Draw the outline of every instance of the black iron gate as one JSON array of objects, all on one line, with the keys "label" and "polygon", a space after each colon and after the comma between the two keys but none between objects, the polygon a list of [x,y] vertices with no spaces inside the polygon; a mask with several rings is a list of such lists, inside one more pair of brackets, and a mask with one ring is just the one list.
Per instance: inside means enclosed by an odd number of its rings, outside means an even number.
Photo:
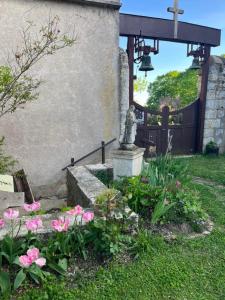
[{"label": "black iron gate", "polygon": [[136,117],[138,122],[137,127],[137,132],[135,144],[140,147],[146,148],[146,156],[151,156],[152,151],[158,155],[165,154],[168,148],[174,154],[194,154],[197,150],[198,117],[199,115],[199,100],[197,100],[185,108],[175,111],[170,111],[168,106],[163,107],[162,112],[156,111],[143,107],[136,103],[134,103],[136,110]]}]

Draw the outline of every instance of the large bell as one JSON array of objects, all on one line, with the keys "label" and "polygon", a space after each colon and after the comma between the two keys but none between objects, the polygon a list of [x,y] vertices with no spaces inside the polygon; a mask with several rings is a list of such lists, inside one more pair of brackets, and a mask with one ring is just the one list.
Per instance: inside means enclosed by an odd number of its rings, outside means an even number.
[{"label": "large bell", "polygon": [[192,64],[190,68],[192,70],[197,70],[201,69],[199,58],[200,57],[194,57]]},{"label": "large bell", "polygon": [[140,65],[139,71],[143,71],[146,72],[154,70],[154,68],[151,63],[151,58],[149,54],[144,54],[141,61],[141,67]]}]

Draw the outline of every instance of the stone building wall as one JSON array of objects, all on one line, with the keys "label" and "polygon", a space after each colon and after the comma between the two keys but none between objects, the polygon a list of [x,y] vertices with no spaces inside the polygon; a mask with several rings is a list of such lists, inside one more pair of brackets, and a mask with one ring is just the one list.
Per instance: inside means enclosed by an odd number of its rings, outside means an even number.
[{"label": "stone building wall", "polygon": [[210,64],[208,86],[206,104],[205,122],[204,129],[204,136],[203,145],[204,149],[208,142],[213,141],[217,143],[220,148],[220,152],[223,153],[225,150],[225,59],[217,56],[211,56],[210,60]]},{"label": "stone building wall", "polygon": [[[65,180],[65,173],[60,170],[69,163],[71,157],[77,159],[98,147],[102,140],[108,141],[115,137],[119,138],[120,131],[119,92],[119,14],[120,0],[20,0],[0,0],[0,39],[1,43],[0,52],[0,65],[6,65],[7,54],[21,44],[21,30],[27,26],[26,21],[33,21],[39,27],[47,23],[49,16],[59,15],[61,32],[70,32],[74,30],[77,40],[73,47],[64,49],[56,54],[38,63],[33,71],[34,75],[41,78],[44,82],[39,89],[40,96],[37,101],[25,105],[25,109],[19,109],[14,114],[6,115],[0,119],[0,136],[5,136],[7,154],[11,155],[18,160],[17,169],[21,167],[25,169],[34,191],[46,193],[54,193]],[[101,157],[100,152],[95,159],[99,161]],[[92,158],[84,163],[91,162]]]}]

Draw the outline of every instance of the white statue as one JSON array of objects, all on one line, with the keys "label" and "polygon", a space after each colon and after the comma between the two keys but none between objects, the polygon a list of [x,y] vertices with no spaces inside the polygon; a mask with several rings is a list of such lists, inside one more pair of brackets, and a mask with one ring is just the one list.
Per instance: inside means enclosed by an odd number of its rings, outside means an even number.
[{"label": "white statue", "polygon": [[137,122],[136,117],[134,112],[135,110],[135,106],[133,105],[131,105],[127,112],[125,124],[125,129],[123,139],[121,144],[121,148],[124,150],[132,150],[136,148],[136,146],[134,145],[136,133],[137,131]]}]

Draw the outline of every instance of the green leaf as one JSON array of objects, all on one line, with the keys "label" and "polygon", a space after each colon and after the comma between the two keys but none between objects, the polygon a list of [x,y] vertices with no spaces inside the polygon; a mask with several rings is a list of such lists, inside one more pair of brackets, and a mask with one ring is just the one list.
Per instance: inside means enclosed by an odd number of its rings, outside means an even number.
[{"label": "green leaf", "polygon": [[18,273],[15,279],[14,284],[14,290],[18,289],[26,278],[26,274],[24,272],[22,268]]},{"label": "green leaf", "polygon": [[9,273],[1,271],[0,274],[0,285],[2,293],[2,294],[6,294],[5,293],[10,291],[11,290],[11,286]]},{"label": "green leaf", "polygon": [[19,261],[19,257],[17,256],[13,262],[15,264],[21,267],[21,265]]},{"label": "green leaf", "polygon": [[33,274],[34,274],[42,280],[44,277],[42,270],[35,264],[34,264],[30,267],[29,272]]},{"label": "green leaf", "polygon": [[32,279],[36,284],[40,284],[39,277],[35,274],[33,272],[29,272],[29,274]]},{"label": "green leaf", "polygon": [[59,268],[60,267],[65,271],[67,271],[67,267],[68,267],[67,263],[67,259],[65,258],[61,259],[60,259],[58,263]]},{"label": "green leaf", "polygon": [[57,264],[53,263],[49,263],[48,266],[50,268],[60,274],[64,276],[66,272],[65,271],[62,267]]}]

